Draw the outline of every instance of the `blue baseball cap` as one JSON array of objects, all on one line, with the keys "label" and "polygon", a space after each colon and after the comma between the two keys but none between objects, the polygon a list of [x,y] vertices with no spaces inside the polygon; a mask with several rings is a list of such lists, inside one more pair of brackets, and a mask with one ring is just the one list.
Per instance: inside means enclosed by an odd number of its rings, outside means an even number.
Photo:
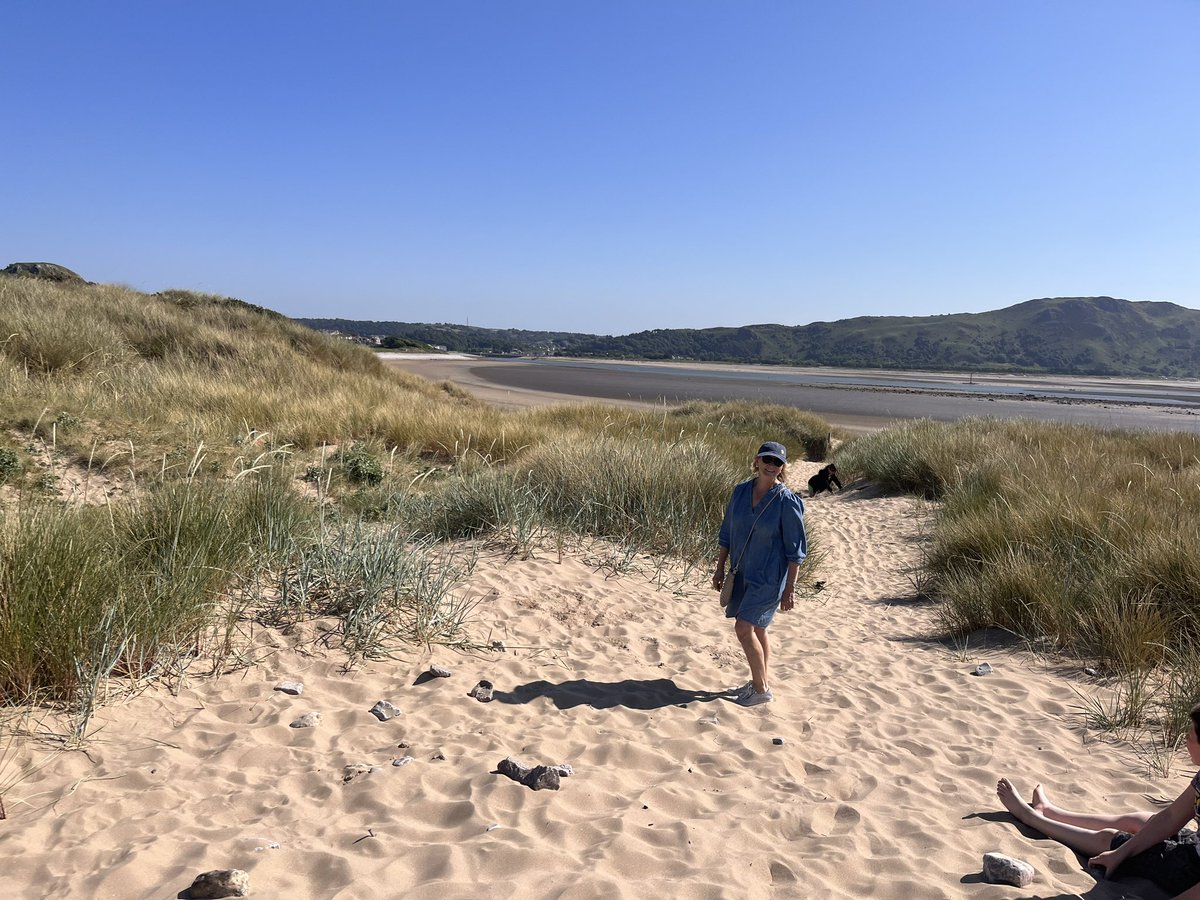
[{"label": "blue baseball cap", "polygon": [[782,462],[787,463],[787,455],[785,447],[780,443],[771,441],[767,441],[758,450],[756,457],[771,456],[779,458]]}]

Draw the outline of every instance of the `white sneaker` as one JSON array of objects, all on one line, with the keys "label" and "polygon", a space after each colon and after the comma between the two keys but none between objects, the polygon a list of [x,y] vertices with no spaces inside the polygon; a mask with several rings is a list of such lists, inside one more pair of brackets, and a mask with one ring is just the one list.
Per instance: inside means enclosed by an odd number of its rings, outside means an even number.
[{"label": "white sneaker", "polygon": [[738,704],[746,707],[755,706],[773,701],[773,694],[770,688],[763,692],[756,692],[752,686],[748,693],[738,696],[735,700]]},{"label": "white sneaker", "polygon": [[731,694],[731,699],[737,701],[753,691],[753,682],[749,681],[737,687],[729,689],[726,693]]}]

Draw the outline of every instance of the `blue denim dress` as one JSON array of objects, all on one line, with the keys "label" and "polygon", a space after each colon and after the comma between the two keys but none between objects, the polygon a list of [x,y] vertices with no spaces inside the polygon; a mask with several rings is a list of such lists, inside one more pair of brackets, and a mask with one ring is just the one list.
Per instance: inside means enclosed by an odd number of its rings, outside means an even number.
[{"label": "blue denim dress", "polygon": [[725,611],[726,617],[735,617],[761,627],[769,626],[778,608],[786,579],[788,562],[803,562],[807,552],[802,500],[782,484],[777,484],[760,501],[759,506],[752,507],[753,479],[735,485],[720,529],[719,545],[729,549],[730,566],[738,569],[731,599]]}]

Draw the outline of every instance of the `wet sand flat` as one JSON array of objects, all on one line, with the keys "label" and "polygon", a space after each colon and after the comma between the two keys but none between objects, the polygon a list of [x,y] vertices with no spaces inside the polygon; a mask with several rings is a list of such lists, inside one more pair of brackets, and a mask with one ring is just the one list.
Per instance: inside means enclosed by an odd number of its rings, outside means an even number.
[{"label": "wet sand flat", "polygon": [[595,400],[631,406],[674,405],[693,400],[771,402],[808,410],[826,418],[830,423],[852,431],[877,430],[899,421],[922,418],[950,421],[974,415],[1070,422],[1117,428],[1200,431],[1200,383],[1051,376],[966,375],[953,373],[920,373],[701,364],[466,358],[406,358],[396,353],[388,363],[433,380],[448,380],[470,391],[484,401],[506,408]]}]

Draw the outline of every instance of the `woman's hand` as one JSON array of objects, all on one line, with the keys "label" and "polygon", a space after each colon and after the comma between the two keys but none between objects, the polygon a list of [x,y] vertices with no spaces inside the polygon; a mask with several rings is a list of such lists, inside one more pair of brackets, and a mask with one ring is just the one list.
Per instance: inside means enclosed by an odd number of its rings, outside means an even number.
[{"label": "woman's hand", "polygon": [[724,570],[716,570],[712,577],[712,583],[714,590],[720,591],[723,586],[725,575]]},{"label": "woman's hand", "polygon": [[793,609],[795,604],[794,597],[794,588],[789,586],[785,586],[780,603],[780,607],[782,611],[789,611]]}]

